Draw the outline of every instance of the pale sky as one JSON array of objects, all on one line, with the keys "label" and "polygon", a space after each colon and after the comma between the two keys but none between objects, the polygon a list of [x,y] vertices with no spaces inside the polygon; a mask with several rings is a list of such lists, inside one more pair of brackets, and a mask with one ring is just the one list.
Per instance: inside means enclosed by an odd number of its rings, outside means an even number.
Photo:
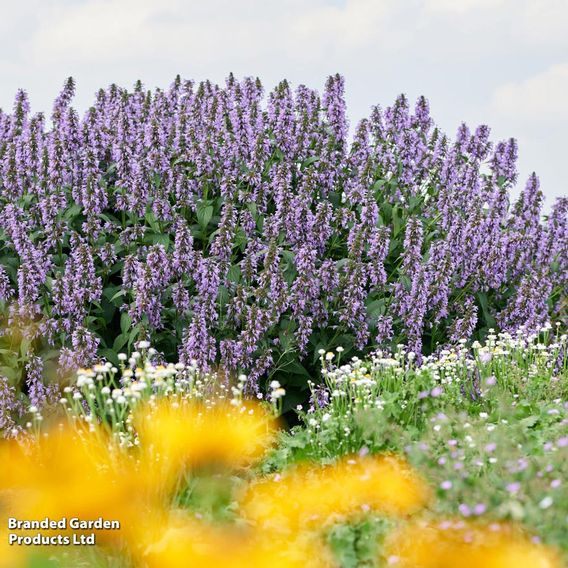
[{"label": "pale sky", "polygon": [[519,140],[521,186],[533,169],[540,176],[548,207],[555,196],[568,195],[568,183],[565,175],[568,153],[568,0],[121,0],[0,0],[0,107],[10,109],[17,87],[29,91],[33,111],[50,111],[53,100],[68,75],[77,79],[76,107],[83,112],[91,103],[96,89],[114,82],[129,88],[139,77],[148,88],[168,86],[178,72],[183,78],[206,79],[222,82],[231,70],[237,76],[259,76],[268,91],[282,78],[321,89],[328,74],[339,72],[346,77],[348,112],[353,125],[376,104],[388,106],[401,91],[413,99],[422,94],[430,100],[433,117],[452,137],[462,120],[473,128],[481,122],[492,126],[493,140],[513,136]]}]

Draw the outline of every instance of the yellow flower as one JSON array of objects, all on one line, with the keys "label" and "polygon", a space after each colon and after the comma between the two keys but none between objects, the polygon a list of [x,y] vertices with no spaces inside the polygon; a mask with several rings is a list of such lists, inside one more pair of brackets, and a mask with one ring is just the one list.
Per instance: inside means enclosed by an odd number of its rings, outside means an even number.
[{"label": "yellow flower", "polygon": [[269,531],[260,532],[234,527],[214,527],[185,517],[177,520],[171,520],[151,533],[140,535],[141,551],[139,559],[143,565],[149,568],[182,568],[188,566],[199,568],[317,568],[331,565],[329,555],[325,553],[319,538],[314,535],[294,535],[283,541]]},{"label": "yellow flower", "polygon": [[95,520],[101,518],[120,522],[120,530],[88,531],[99,533],[97,538],[99,542],[119,539],[139,518],[146,505],[146,496],[136,488],[137,472],[135,461],[119,450],[109,451],[110,441],[100,432],[93,433],[67,429],[52,431],[26,448],[13,440],[0,444],[0,462],[10,465],[0,469],[0,503],[6,515],[23,520],[59,519],[76,517],[83,520]]},{"label": "yellow flower", "polygon": [[560,568],[559,560],[555,554],[544,546],[535,544],[513,527],[505,525],[482,526],[461,521],[434,524],[423,522],[412,523],[403,527],[389,538],[386,544],[386,556],[393,556],[397,558],[396,568],[520,568]]},{"label": "yellow flower", "polygon": [[336,520],[340,517],[353,517],[370,510],[392,516],[406,516],[414,513],[426,505],[429,499],[429,490],[423,481],[401,460],[392,456],[347,458],[334,465],[326,467],[301,466],[280,476],[252,484],[241,497],[242,512],[246,518],[266,526],[279,527],[284,529],[316,526]]},{"label": "yellow flower", "polygon": [[[2,529],[0,541],[0,568],[24,568],[28,565],[27,558],[28,550],[24,547],[22,547],[8,544],[8,539],[4,530]],[[4,523],[4,519],[2,519],[3,525]]]},{"label": "yellow flower", "polygon": [[210,407],[191,401],[180,399],[174,403],[170,401],[160,402],[152,406],[148,405],[138,408],[134,414],[133,425],[138,433],[144,459],[157,460],[172,473],[188,466],[198,466],[219,463],[230,466],[238,466],[246,464],[260,455],[273,440],[275,433],[275,421],[261,406],[248,404],[231,405],[221,401]]}]

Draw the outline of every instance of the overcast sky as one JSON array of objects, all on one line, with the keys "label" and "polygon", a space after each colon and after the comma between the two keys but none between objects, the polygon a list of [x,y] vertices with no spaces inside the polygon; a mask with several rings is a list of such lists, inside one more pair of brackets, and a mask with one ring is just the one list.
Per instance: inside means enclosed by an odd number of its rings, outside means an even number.
[{"label": "overcast sky", "polygon": [[0,22],[0,108],[11,108],[16,88],[25,88],[30,94],[33,110],[47,111],[67,75],[77,79],[76,107],[84,111],[90,104],[97,89],[114,82],[129,87],[140,77],[147,87],[167,87],[178,72],[183,78],[223,80],[231,70],[238,76],[259,76],[268,90],[283,78],[321,89],[328,74],[338,72],[346,76],[349,116],[354,125],[374,104],[389,105],[401,91],[413,99],[422,93],[430,100],[433,118],[452,136],[460,122],[490,124],[495,139],[513,136],[519,139],[521,184],[533,169],[540,177],[548,206],[555,196],[568,195],[566,173],[568,158],[568,0],[105,0],[3,0]]}]

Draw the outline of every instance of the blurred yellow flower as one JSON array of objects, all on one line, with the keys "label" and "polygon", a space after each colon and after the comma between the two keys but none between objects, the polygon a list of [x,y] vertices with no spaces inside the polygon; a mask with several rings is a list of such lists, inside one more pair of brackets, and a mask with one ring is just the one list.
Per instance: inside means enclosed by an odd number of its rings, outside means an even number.
[{"label": "blurred yellow flower", "polygon": [[[13,517],[20,520],[41,520],[47,518],[54,520],[77,518],[83,520],[96,520],[100,518],[120,523],[120,530],[88,530],[97,533],[97,542],[115,541],[138,520],[146,504],[137,486],[137,468],[133,459],[117,448],[113,450],[111,442],[103,434],[67,429],[53,430],[28,446],[19,445],[16,441],[6,441],[0,444],[0,462],[10,465],[0,468],[0,502],[6,517]],[[57,533],[71,532],[69,521],[65,530],[57,529]],[[44,534],[54,534],[47,529]]]},{"label": "blurred yellow flower", "polygon": [[274,438],[276,430],[275,421],[262,406],[240,403],[237,407],[221,400],[211,406],[181,399],[177,402],[166,401],[140,407],[134,414],[133,424],[138,435],[144,459],[150,459],[163,465],[168,471],[168,475],[174,475],[180,468],[215,464],[220,463],[227,466],[238,466],[245,465],[261,455]]},{"label": "blurred yellow flower", "polygon": [[347,458],[334,465],[325,467],[311,466],[301,466],[296,469],[250,485],[241,496],[241,510],[246,518],[266,526],[292,528],[315,526],[334,521],[341,517],[352,517],[371,511],[393,516],[406,516],[414,513],[426,505],[430,496],[427,486],[405,462],[392,456]]},{"label": "blurred yellow flower", "polygon": [[0,543],[0,568],[25,568],[27,561],[27,556],[28,550],[22,547],[14,546],[9,544],[4,529],[1,534]]},{"label": "blurred yellow flower", "polygon": [[171,521],[154,532],[151,537],[140,535],[143,552],[139,560],[149,568],[184,568],[188,566],[199,568],[317,568],[332,565],[330,556],[326,553],[318,537],[312,534],[295,535],[283,541],[268,531],[261,532],[234,527],[214,527],[185,517],[181,519]]},{"label": "blurred yellow flower", "polygon": [[529,539],[514,527],[498,524],[482,526],[460,520],[434,523],[418,522],[405,525],[390,537],[385,546],[385,556],[395,559],[397,568],[560,568],[561,564],[554,552],[544,546],[532,543]]}]

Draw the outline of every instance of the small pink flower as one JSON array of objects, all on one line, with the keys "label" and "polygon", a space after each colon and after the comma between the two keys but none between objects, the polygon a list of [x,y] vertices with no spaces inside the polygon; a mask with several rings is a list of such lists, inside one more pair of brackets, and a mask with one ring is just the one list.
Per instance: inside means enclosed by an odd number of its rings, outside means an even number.
[{"label": "small pink flower", "polygon": [[484,351],[482,352],[481,352],[479,357],[480,361],[484,364],[488,363],[492,358],[492,357],[491,353]]},{"label": "small pink flower", "polygon": [[520,489],[521,488],[521,484],[518,482],[514,482],[507,485],[506,488],[507,491],[512,494],[516,494]]},{"label": "small pink flower", "polygon": [[484,514],[486,510],[486,505],[482,503],[477,503],[479,504],[476,504],[473,511],[474,511],[474,514],[479,516],[480,515]]}]

